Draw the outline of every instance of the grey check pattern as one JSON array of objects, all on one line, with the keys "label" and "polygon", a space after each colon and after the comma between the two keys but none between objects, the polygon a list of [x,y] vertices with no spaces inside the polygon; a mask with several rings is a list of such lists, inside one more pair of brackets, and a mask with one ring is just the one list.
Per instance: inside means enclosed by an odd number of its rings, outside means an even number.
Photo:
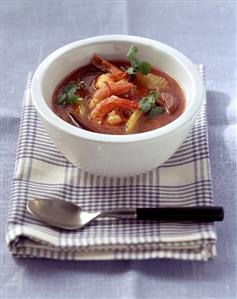
[{"label": "grey check pattern", "polygon": [[[107,220],[103,219],[95,221],[83,229],[71,232],[47,227],[26,212],[26,202],[32,198],[49,198],[69,200],[90,211],[102,210],[111,208],[132,207],[179,206],[213,205],[208,144],[206,102],[203,106],[200,114],[191,132],[181,147],[165,164],[145,174],[127,178],[109,178],[97,176],[81,170],[69,163],[55,147],[42,126],[31,101],[30,93],[31,75],[29,76],[24,96],[15,168],[12,184],[10,208],[7,227],[6,240],[12,254],[19,257],[40,257],[66,260],[135,259],[168,258],[191,260],[206,260],[215,256],[216,233],[212,223],[162,223],[127,220]],[[204,70],[203,65],[197,66],[204,80]]]}]

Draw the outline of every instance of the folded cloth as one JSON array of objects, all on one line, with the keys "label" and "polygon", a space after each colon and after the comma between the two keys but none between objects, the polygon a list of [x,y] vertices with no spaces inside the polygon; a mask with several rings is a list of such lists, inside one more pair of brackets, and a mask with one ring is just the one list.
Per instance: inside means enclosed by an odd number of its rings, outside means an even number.
[{"label": "folded cloth", "polygon": [[[23,103],[16,162],[12,186],[10,209],[8,220],[6,238],[10,251],[18,257],[39,257],[68,260],[113,259],[134,259],[167,258],[190,260],[205,260],[215,256],[216,235],[213,223],[186,223],[178,222],[170,223],[166,222],[160,223],[147,221],[98,219],[81,230],[69,231],[48,227],[29,214],[26,210],[26,204],[28,200],[33,198],[62,199],[71,201],[90,211],[104,210],[112,208],[172,206],[188,206],[213,205],[209,157],[206,112],[206,102],[203,106],[202,110],[191,132],[179,150],[163,165],[144,174],[126,178],[109,178],[97,176],[81,170],[69,163],[54,146],[41,124],[31,101],[30,92],[31,77],[29,77]],[[204,75],[203,66],[199,64],[198,69]]]}]

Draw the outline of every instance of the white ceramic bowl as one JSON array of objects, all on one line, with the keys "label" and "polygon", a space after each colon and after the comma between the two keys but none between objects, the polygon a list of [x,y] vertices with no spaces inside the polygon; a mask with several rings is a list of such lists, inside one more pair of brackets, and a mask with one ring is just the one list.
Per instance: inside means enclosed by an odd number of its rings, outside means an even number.
[{"label": "white ceramic bowl", "polygon": [[[38,67],[33,77],[31,92],[35,107],[47,132],[57,147],[68,160],[78,167],[93,173],[108,176],[131,176],[148,171],[162,164],[175,152],[185,139],[191,128],[200,110],[204,96],[204,88],[202,80],[194,64],[180,52],[162,43],[149,39],[135,36],[121,35],[109,35],[89,38],[71,43],[57,50],[48,56]],[[138,58],[146,61],[166,72],[176,79],[184,91],[186,102],[186,108],[182,115],[172,122],[164,127],[144,133],[128,135],[118,135],[100,134],[84,130],[71,125],[59,118],[51,109],[51,101],[53,92],[57,84],[68,74],[79,67],[89,63],[93,53],[98,53],[107,59],[119,59],[126,58],[126,53],[132,44],[138,47]]]}]

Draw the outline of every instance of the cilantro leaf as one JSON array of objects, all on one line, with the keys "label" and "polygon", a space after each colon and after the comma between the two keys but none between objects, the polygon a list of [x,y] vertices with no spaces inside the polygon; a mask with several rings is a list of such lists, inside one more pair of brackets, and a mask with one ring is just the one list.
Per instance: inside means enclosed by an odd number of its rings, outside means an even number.
[{"label": "cilantro leaf", "polygon": [[142,112],[146,113],[152,109],[155,105],[157,99],[159,95],[158,92],[154,91],[153,90],[150,94],[142,98],[142,99],[139,103],[139,107]]},{"label": "cilantro leaf", "polygon": [[67,95],[65,94],[63,94],[59,96],[57,100],[57,104],[59,105],[63,105],[66,104],[67,100]]},{"label": "cilantro leaf", "polygon": [[128,68],[127,73],[129,74],[133,74],[137,72],[138,71],[145,75],[149,73],[151,69],[151,64],[145,61],[139,62],[139,61],[136,56],[137,52],[138,52],[138,48],[134,46],[131,46],[127,54],[128,59],[130,60],[131,65],[132,66]]},{"label": "cilantro leaf", "polygon": [[131,46],[127,54],[127,56],[129,59],[133,68],[134,68],[138,67],[139,63],[138,58],[137,60],[136,55],[138,51],[137,47],[133,46]]},{"label": "cilantro leaf", "polygon": [[76,105],[80,103],[83,99],[82,98],[77,96],[76,93],[79,90],[84,88],[84,81],[77,82],[79,83],[73,82],[68,84],[64,87],[62,92],[59,96],[56,103],[59,105],[76,104]]},{"label": "cilantro leaf", "polygon": [[148,115],[152,117],[155,116],[156,116],[165,112],[165,108],[164,107],[154,106],[153,106],[149,112]]},{"label": "cilantro leaf", "polygon": [[76,91],[80,89],[79,88],[75,83],[74,86],[73,84],[67,93],[68,97],[69,98],[73,98],[74,97],[76,92],[78,92]]},{"label": "cilantro leaf", "polygon": [[142,61],[139,65],[137,69],[138,71],[145,75],[148,75],[146,74],[150,73],[151,69],[151,66],[148,62]]},{"label": "cilantro leaf", "polygon": [[63,93],[65,94],[68,94],[71,90],[76,88],[77,84],[76,86],[76,83],[71,83],[67,84],[63,89]]},{"label": "cilantro leaf", "polygon": [[150,94],[142,98],[140,102],[139,103],[139,107],[142,112],[147,113],[148,113],[149,116],[152,117],[156,116],[165,112],[165,108],[163,107],[157,106],[157,101],[160,95],[157,91],[153,90]]}]

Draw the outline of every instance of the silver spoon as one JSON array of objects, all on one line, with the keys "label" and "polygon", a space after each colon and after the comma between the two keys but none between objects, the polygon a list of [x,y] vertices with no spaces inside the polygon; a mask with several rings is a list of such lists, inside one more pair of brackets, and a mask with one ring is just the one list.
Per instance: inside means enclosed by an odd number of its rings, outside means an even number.
[{"label": "silver spoon", "polygon": [[101,212],[88,212],[83,210],[78,206],[68,201],[52,199],[53,200],[45,199],[35,199],[28,201],[27,206],[28,212],[43,222],[52,226],[70,230],[80,229],[92,221],[99,217],[107,217],[121,219],[128,219],[166,221],[196,221],[201,222],[222,221],[224,217],[224,211],[222,207],[208,207],[204,206],[192,207],[170,207],[148,208],[130,208],[114,209]]}]

